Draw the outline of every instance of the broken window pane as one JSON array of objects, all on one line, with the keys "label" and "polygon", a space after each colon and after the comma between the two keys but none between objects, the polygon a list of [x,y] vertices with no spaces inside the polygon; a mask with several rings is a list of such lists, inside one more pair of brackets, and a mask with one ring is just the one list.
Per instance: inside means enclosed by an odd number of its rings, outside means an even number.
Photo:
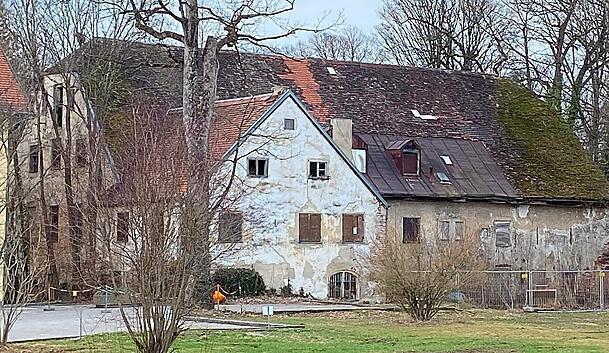
[{"label": "broken window pane", "polygon": [[357,299],[357,276],[349,272],[339,272],[332,275],[329,280],[328,297],[338,299]]},{"label": "broken window pane", "polygon": [[403,218],[403,243],[410,243],[419,242],[420,220],[419,218]]},{"label": "broken window pane", "polygon": [[248,158],[248,176],[253,177],[268,177],[268,160],[263,158]]},{"label": "broken window pane", "polygon": [[309,164],[309,178],[316,179],[323,179],[327,178],[328,175],[327,170],[327,162],[319,161],[310,161]]},{"label": "broken window pane", "polygon": [[241,213],[232,211],[227,211],[220,214],[218,222],[218,241],[221,243],[237,243],[242,241],[242,229],[243,217]]},{"label": "broken window pane", "polygon": [[439,239],[445,241],[449,239],[449,235],[450,223],[449,221],[442,221],[441,220],[440,225]]},{"label": "broken window pane", "polygon": [[496,247],[511,247],[510,222],[506,221],[504,222],[495,222]]}]

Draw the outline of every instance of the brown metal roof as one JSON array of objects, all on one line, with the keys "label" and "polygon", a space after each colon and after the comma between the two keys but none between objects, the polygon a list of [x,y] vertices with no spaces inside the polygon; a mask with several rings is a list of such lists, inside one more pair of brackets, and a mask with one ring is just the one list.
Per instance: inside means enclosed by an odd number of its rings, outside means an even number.
[{"label": "brown metal roof", "polygon": [[[452,138],[413,138],[404,136],[357,133],[367,146],[367,175],[380,191],[382,195],[390,197],[399,197],[410,196],[414,197],[463,198],[485,198],[489,197],[506,198],[517,198],[518,194],[505,177],[501,168],[496,164],[491,155],[482,142],[473,140]],[[419,145],[421,153],[420,170],[420,177],[406,177],[402,175],[389,155],[387,148],[396,141],[407,141],[412,139]],[[435,173],[445,173],[450,180],[450,184],[441,183]],[[446,165],[440,156],[449,156],[453,165]]]}]

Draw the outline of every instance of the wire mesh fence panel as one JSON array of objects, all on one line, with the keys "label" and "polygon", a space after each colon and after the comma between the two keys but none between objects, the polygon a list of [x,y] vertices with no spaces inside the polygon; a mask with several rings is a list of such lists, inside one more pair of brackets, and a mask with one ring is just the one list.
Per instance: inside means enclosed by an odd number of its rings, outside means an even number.
[{"label": "wire mesh fence panel", "polygon": [[609,280],[605,275],[605,271],[593,270],[583,270],[579,271],[483,271],[468,275],[467,285],[456,283],[455,288],[448,293],[447,300],[466,303],[474,307],[482,308],[511,309],[527,307],[541,309],[595,310],[604,309],[605,303],[609,303]]},{"label": "wire mesh fence panel", "polygon": [[509,309],[522,307],[526,301],[526,281],[523,282],[520,272],[510,271],[488,271],[475,275],[481,278],[478,280],[474,279],[470,284],[462,288],[463,300],[475,307],[486,308]]}]

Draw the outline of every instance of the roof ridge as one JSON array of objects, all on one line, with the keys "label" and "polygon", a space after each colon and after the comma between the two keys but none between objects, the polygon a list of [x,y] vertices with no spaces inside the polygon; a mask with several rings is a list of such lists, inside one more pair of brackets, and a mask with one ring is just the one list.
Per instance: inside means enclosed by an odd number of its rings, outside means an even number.
[{"label": "roof ridge", "polygon": [[215,105],[219,105],[223,106],[237,104],[241,102],[239,101],[246,101],[244,100],[252,101],[259,100],[257,99],[265,100],[269,99],[275,96],[278,96],[278,94],[274,92],[263,94],[241,97],[228,99],[218,100],[215,101]]},{"label": "roof ridge", "polygon": [[[329,63],[356,65],[363,67],[378,67],[397,68],[422,71],[441,72],[449,74],[456,74],[481,77],[494,78],[502,78],[503,76],[491,73],[485,73],[469,71],[415,66],[397,64],[395,63],[376,63],[347,60],[326,59],[317,57],[294,57],[277,53],[259,53],[238,51],[227,49],[222,49],[220,53],[237,53],[241,55],[264,58],[285,59],[297,61]],[[166,47],[178,49],[183,49],[183,46],[179,45],[162,43],[148,43],[140,41],[100,37],[93,37],[88,43],[98,40],[110,41],[154,47]]]}]

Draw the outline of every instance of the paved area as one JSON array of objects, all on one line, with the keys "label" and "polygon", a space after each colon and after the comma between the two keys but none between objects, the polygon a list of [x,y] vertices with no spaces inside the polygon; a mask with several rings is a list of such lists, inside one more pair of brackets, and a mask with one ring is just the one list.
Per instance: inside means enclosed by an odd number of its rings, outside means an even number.
[{"label": "paved area", "polygon": [[361,305],[339,304],[295,303],[289,304],[228,304],[219,306],[219,310],[240,313],[254,313],[261,314],[263,306],[273,305],[274,314],[286,314],[295,313],[318,312],[340,311],[363,310],[395,310],[397,307],[390,305]]},{"label": "paved area", "polygon": [[[68,338],[103,333],[126,331],[118,307],[106,310],[87,305],[75,305],[73,306],[53,306],[54,311],[44,311],[42,307],[35,307],[25,308],[9,335],[9,341],[14,342],[47,339]],[[248,323],[238,324],[225,323],[211,320],[215,322],[190,321],[186,322],[189,328],[203,329],[256,329],[256,326],[247,326]]]}]

